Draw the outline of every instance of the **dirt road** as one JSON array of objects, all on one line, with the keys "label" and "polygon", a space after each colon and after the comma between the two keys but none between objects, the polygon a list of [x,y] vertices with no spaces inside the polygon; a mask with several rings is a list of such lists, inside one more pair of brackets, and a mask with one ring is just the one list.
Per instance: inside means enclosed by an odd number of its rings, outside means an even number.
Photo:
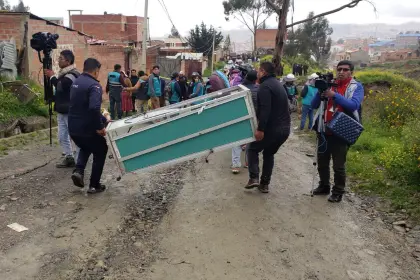
[{"label": "dirt road", "polygon": [[[46,148],[17,152],[0,159],[0,182],[0,279],[14,280],[29,279],[57,280],[66,279],[118,279],[175,280],[248,279],[391,280],[420,279],[420,268],[417,261],[412,257],[402,235],[390,230],[379,218],[373,218],[360,209],[358,197],[350,196],[341,204],[328,204],[325,198],[313,198],[307,196],[312,178],[312,159],[304,154],[311,151],[304,139],[293,135],[277,156],[271,192],[268,196],[242,189],[247,180],[246,171],[237,176],[230,174],[230,153],[226,152],[213,155],[208,165],[201,161],[184,163],[169,169],[138,175],[126,175],[120,183],[115,180],[116,174],[112,161],[108,162],[104,178],[109,190],[97,196],[86,196],[81,191],[71,187],[68,170],[57,170],[51,160],[59,153],[58,149]],[[6,226],[15,222],[25,226],[30,230],[18,233]]]}]

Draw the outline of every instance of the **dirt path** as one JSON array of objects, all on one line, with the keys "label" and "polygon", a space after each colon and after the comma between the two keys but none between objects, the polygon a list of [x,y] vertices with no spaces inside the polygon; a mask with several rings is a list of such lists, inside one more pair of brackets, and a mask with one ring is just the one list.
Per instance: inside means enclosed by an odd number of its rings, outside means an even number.
[{"label": "dirt path", "polygon": [[[52,160],[60,152],[56,149],[31,150],[14,153],[0,160],[6,179],[0,179],[0,279],[14,280],[39,279],[47,280],[76,279],[84,280],[115,279],[177,280],[192,279],[330,279],[391,280],[420,279],[420,268],[400,236],[387,229],[379,219],[372,219],[353,202],[347,200],[339,205],[328,204],[325,198],[311,198],[307,195],[312,177],[312,162],[304,153],[309,152],[305,141],[293,136],[277,155],[271,195],[263,195],[253,191],[244,191],[242,187],[247,178],[245,170],[239,177],[229,173],[230,157],[229,152],[212,155],[209,164],[189,162],[169,169],[138,175],[126,175],[120,183],[115,180],[117,173],[111,161],[106,167],[104,180],[110,189],[99,196],[86,196],[79,190],[72,188],[69,179],[70,170],[56,170]],[[14,221],[30,229],[21,233],[10,230],[7,226]],[[10,176],[15,168],[20,175]]]}]

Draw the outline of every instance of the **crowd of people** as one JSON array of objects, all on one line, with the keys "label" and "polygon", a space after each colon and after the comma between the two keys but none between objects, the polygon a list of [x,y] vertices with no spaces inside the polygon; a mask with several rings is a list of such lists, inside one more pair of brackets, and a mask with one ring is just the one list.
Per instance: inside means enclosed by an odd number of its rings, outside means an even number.
[{"label": "crowd of people", "polygon": [[[243,146],[232,148],[232,172],[238,174],[242,166],[241,153],[246,152],[244,167],[248,167],[249,181],[244,188],[249,189],[257,188],[263,193],[268,193],[274,165],[274,156],[289,137],[291,129],[290,99],[299,95],[293,74],[287,75],[283,84],[276,77],[274,63],[262,62],[257,70],[241,67],[233,67],[224,71],[215,70],[205,83],[199,72],[192,73],[190,83],[182,71],[173,74],[169,83],[160,77],[160,66],[154,65],[149,76],[143,71],[131,70],[129,74],[121,71],[121,66],[117,64],[112,72],[108,73],[106,89],[110,103],[110,118],[106,117],[102,112],[102,101],[103,91],[98,79],[102,64],[92,57],[85,60],[82,73],[78,72],[74,66],[74,54],[68,50],[60,52],[59,63],[60,70],[57,74],[50,70],[45,70],[45,75],[50,78],[55,90],[54,108],[57,113],[59,132],[59,142],[64,154],[64,160],[57,165],[58,168],[74,168],[71,178],[75,186],[85,188],[84,172],[89,158],[93,154],[92,170],[89,184],[88,193],[96,193],[104,191],[106,187],[100,183],[108,149],[105,138],[107,125],[110,121],[119,119],[131,112],[145,113],[149,110],[172,104],[238,85],[242,85],[250,90],[258,122],[255,137],[256,141]],[[318,147],[318,169],[320,177],[319,187],[313,191],[314,196],[330,194],[330,160],[333,159],[334,179],[335,183],[329,201],[340,202],[345,189],[345,165],[348,145],[326,130],[326,136],[322,138],[323,147]],[[360,121],[360,110],[364,95],[362,85],[352,78],[354,67],[350,61],[342,61],[337,65],[338,86],[323,93],[323,97],[328,99],[328,108],[323,113],[327,122],[331,120],[334,112],[345,112]],[[302,102],[302,115],[300,129],[304,129],[308,118],[308,129],[316,126],[313,110],[319,107],[322,97],[315,85],[318,74],[311,74],[301,92]],[[263,158],[263,167],[260,175],[259,156],[262,152]],[[204,101],[198,101],[191,104],[197,104]]]}]

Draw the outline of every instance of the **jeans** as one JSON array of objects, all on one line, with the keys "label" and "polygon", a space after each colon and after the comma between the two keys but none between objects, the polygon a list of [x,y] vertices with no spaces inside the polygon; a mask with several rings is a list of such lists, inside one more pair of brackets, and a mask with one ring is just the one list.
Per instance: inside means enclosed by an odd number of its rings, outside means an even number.
[{"label": "jeans", "polygon": [[241,166],[241,156],[242,150],[241,146],[236,147],[232,148],[232,168],[240,168]]},{"label": "jeans", "polygon": [[308,129],[311,129],[313,124],[313,118],[314,116],[312,107],[309,105],[302,105],[302,114],[301,121],[300,130],[303,130],[305,127],[307,117],[309,117],[309,122]]},{"label": "jeans", "polygon": [[345,190],[346,180],[346,171],[345,166],[346,162],[346,158],[349,147],[345,142],[338,138],[332,135],[318,135],[318,170],[320,178],[320,186],[330,188],[330,163],[331,157],[333,162],[334,178],[334,186],[332,192],[336,194],[344,194]]},{"label": "jeans", "polygon": [[288,128],[277,128],[276,131],[266,131],[263,140],[261,141],[251,143],[248,148],[248,163],[249,175],[250,179],[259,179],[259,175],[260,171],[259,166],[259,153],[263,152],[263,169],[261,179],[261,184],[270,184],[273,169],[274,165],[274,156],[282,145],[285,143],[289,136],[290,132],[290,127]]},{"label": "jeans", "polygon": [[100,180],[102,175],[105,162],[108,150],[108,147],[105,138],[99,135],[94,135],[90,136],[72,136],[73,141],[80,147],[80,152],[77,161],[76,167],[76,171],[81,173],[83,176],[88,161],[91,154],[93,154],[93,159],[91,176],[90,181],[90,187],[96,187],[100,184]]},{"label": "jeans", "polygon": [[67,156],[71,156],[75,158],[77,160],[78,155],[80,150],[78,146],[76,144],[76,152],[74,156],[73,151],[71,140],[69,133],[68,124],[68,114],[65,114],[57,113],[58,133],[59,143],[62,149],[64,154]]},{"label": "jeans", "polygon": [[117,99],[110,95],[110,111],[111,119],[114,120],[115,120],[115,106],[117,110],[118,119],[121,119],[122,117],[122,103],[121,98],[119,99]]}]

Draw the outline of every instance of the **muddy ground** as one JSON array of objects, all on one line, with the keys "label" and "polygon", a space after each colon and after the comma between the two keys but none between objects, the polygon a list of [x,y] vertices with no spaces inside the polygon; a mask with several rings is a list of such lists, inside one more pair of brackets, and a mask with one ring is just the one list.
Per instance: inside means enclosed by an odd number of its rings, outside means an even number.
[{"label": "muddy ground", "polygon": [[[244,191],[243,186],[247,180],[246,170],[236,177],[230,173],[230,151],[212,155],[208,164],[201,159],[158,171],[126,176],[116,182],[117,172],[112,160],[108,160],[103,179],[109,189],[103,194],[88,196],[80,190],[72,187],[69,177],[72,170],[57,170],[54,165],[60,154],[58,147],[35,146],[25,151],[15,151],[0,160],[0,280],[38,279],[49,280],[74,279],[85,280],[114,279],[125,280],[144,279],[149,280],[248,279],[389,280],[420,279],[420,267],[416,257],[420,257],[420,227],[410,226],[391,226],[402,217],[386,215],[386,220],[364,200],[350,193],[342,204],[328,204],[325,197],[312,198],[307,195],[311,187],[312,173],[311,143],[306,138],[293,135],[277,155],[271,194],[263,195],[255,191]],[[19,234],[6,226],[15,222],[30,229]]]}]

